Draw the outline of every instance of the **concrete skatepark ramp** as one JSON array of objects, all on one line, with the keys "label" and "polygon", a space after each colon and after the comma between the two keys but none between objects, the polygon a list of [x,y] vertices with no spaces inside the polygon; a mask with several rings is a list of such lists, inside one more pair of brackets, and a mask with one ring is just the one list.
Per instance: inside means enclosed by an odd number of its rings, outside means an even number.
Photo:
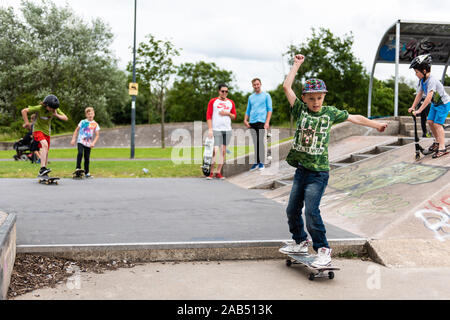
[{"label": "concrete skatepark ramp", "polygon": [[331,175],[328,188],[324,196],[321,209],[325,220],[340,227],[368,238],[387,239],[433,239],[444,240],[450,237],[448,209],[450,202],[450,157],[446,156],[434,160],[430,155],[417,162],[414,159],[415,149],[413,144],[409,144],[395,150],[381,154],[372,158],[334,170]]}]

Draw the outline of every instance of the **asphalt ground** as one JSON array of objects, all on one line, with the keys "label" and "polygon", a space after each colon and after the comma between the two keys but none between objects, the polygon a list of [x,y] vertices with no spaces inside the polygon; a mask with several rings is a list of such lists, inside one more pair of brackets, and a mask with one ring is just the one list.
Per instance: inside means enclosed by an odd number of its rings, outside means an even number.
[{"label": "asphalt ground", "polygon": [[[62,179],[59,185],[47,185],[39,184],[36,179],[0,179],[0,210],[17,215],[17,245],[74,245],[160,243],[184,242],[247,241],[288,240],[291,236],[288,229],[285,206],[262,196],[261,191],[244,189],[225,181],[214,180],[210,181],[198,178],[116,179],[100,179],[82,180]],[[359,238],[358,236],[327,223],[327,239],[344,239]]]}]

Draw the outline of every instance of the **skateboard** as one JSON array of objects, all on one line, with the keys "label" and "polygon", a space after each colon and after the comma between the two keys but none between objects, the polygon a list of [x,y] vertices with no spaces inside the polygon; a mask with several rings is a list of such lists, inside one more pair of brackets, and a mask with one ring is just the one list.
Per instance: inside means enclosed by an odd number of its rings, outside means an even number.
[{"label": "skateboard", "polygon": [[44,177],[39,177],[38,183],[39,182],[41,184],[45,184],[47,185],[54,184],[58,185],[58,180],[60,180],[60,178],[58,177],[54,177],[42,176]]},{"label": "skateboard", "polygon": [[74,173],[73,171],[73,179],[83,179],[85,176],[85,171],[81,169],[77,169]]},{"label": "skateboard", "polygon": [[267,129],[267,134],[265,138],[266,154],[267,157],[266,158],[268,163],[271,162],[272,159],[271,150],[269,147],[269,143],[272,143],[271,137],[272,139],[272,133],[268,130]]},{"label": "skateboard", "polygon": [[213,153],[214,149],[214,138],[210,138],[208,136],[205,140],[204,144],[205,150],[204,148],[203,158],[202,171],[205,176],[209,176],[211,172],[212,160]]},{"label": "skateboard", "polygon": [[294,264],[299,264],[305,267],[311,271],[308,278],[311,282],[312,281],[317,278],[325,278],[334,279],[335,274],[333,272],[341,269],[331,266],[316,268],[311,265],[317,256],[308,254],[303,255],[299,254],[285,254],[291,258],[286,260],[286,264],[289,268]]},{"label": "skateboard", "polygon": [[[415,160],[417,161],[421,160],[421,154],[423,155],[422,159],[427,156],[434,153],[434,151],[425,150],[419,143],[420,140],[418,135],[417,126],[417,120],[415,114],[412,114],[413,119],[414,123],[415,144]],[[446,144],[444,148],[448,151],[450,148],[450,144]]]}]

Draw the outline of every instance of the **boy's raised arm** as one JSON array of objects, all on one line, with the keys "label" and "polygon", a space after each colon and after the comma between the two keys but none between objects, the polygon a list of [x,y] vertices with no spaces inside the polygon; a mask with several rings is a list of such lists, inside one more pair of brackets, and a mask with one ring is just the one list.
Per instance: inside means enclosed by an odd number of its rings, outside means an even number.
[{"label": "boy's raised arm", "polygon": [[298,54],[294,56],[294,63],[291,69],[284,82],[283,87],[286,96],[292,108],[297,98],[294,91],[293,92],[292,86],[294,82],[295,77],[300,67],[303,63],[305,59],[304,55]]}]

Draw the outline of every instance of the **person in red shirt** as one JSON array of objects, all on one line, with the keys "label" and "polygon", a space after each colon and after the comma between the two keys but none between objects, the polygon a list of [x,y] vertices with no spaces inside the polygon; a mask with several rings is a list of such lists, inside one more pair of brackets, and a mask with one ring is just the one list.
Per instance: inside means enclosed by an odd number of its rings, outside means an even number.
[{"label": "person in red shirt", "polygon": [[[208,134],[210,138],[214,137],[214,151],[212,159],[211,174],[206,179],[211,180],[215,177],[224,181],[224,178],[221,173],[225,161],[226,153],[226,148],[230,141],[232,136],[232,129],[231,124],[232,120],[236,120],[236,112],[235,103],[227,97],[229,90],[228,86],[224,84],[220,84],[218,88],[219,92],[219,97],[211,99],[208,105],[207,114]],[[219,151],[220,150],[221,158],[218,163],[216,174],[214,176],[214,170],[215,158]]]}]

